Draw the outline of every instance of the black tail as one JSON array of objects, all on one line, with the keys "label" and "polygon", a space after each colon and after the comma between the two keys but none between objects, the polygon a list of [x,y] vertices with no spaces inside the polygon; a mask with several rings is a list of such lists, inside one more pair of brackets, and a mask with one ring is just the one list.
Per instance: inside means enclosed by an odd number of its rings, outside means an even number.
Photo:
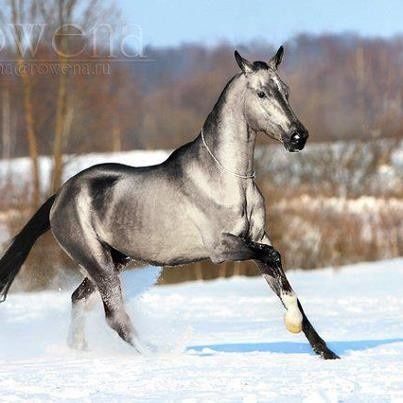
[{"label": "black tail", "polygon": [[49,213],[55,199],[56,195],[53,195],[44,203],[19,233],[15,237],[4,255],[0,260],[0,302],[4,302],[7,296],[8,291],[12,283],[19,271],[22,265],[26,259],[32,247],[38,238],[44,233],[50,229]]}]

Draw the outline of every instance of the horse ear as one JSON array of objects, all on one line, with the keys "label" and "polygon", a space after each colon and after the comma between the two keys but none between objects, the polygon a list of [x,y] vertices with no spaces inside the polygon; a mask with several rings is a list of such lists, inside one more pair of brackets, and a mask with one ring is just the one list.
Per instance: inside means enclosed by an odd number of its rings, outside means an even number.
[{"label": "horse ear", "polygon": [[253,65],[248,60],[244,58],[239,54],[237,50],[235,50],[234,54],[236,62],[242,71],[245,75],[253,71]]},{"label": "horse ear", "polygon": [[275,55],[269,60],[268,64],[273,70],[277,70],[282,61],[284,53],[284,49],[283,46],[280,46]]}]

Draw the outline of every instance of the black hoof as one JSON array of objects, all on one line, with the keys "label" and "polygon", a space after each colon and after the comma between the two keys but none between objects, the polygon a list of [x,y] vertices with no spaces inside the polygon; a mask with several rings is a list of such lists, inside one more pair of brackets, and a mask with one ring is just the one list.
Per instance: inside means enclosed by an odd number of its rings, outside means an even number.
[{"label": "black hoof", "polygon": [[331,360],[340,359],[340,357],[332,351],[326,347],[322,347],[316,348],[313,350],[324,359],[327,360]]}]

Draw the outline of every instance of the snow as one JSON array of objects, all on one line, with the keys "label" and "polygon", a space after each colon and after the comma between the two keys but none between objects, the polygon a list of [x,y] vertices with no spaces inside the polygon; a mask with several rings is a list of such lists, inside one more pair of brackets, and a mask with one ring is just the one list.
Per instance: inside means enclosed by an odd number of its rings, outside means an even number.
[{"label": "snow", "polygon": [[146,356],[140,356],[122,342],[105,324],[100,302],[89,316],[87,326],[90,351],[82,352],[71,351],[65,345],[70,313],[70,292],[44,292],[28,294],[11,294],[6,302],[0,306],[0,401],[8,402],[31,401],[94,401],[98,402],[123,401],[227,401],[332,402],[403,401],[403,258],[393,260],[359,264],[341,268],[289,272],[289,278],[316,328],[342,359],[335,361],[324,361],[312,354],[304,335],[293,335],[284,330],[282,306],[262,279],[238,277],[207,282],[195,282],[150,288],[158,275],[158,269],[152,268],[124,273],[123,281],[126,292],[128,309],[142,339],[157,345],[157,352]]},{"label": "snow", "polygon": [[377,197],[365,195],[355,198],[332,197],[318,196],[314,197],[308,194],[304,194],[295,198],[288,198],[279,202],[278,203],[278,207],[283,209],[290,208],[294,208],[295,209],[303,203],[304,207],[310,211],[322,211],[326,210],[339,213],[343,212],[347,212],[359,215],[372,215],[377,214],[388,209],[394,210],[400,214],[403,214],[403,199],[391,197],[387,198]]},{"label": "snow", "polygon": [[[298,155],[286,153],[282,145],[258,146],[256,150],[256,158],[259,162],[259,171],[276,172],[270,179],[279,185],[285,184],[290,185],[299,183],[303,180],[302,176],[309,174],[311,181],[321,181],[330,179],[326,173],[326,163],[318,161],[318,156],[325,155],[330,151],[332,157],[326,162],[338,165],[333,178],[336,183],[344,184],[362,180],[363,176],[367,177],[370,173],[365,170],[366,161],[362,161],[355,167],[339,163],[350,146],[350,152],[354,152],[354,143],[346,142],[332,142],[330,143],[310,143],[308,148]],[[135,166],[142,166],[158,164],[165,160],[173,150],[134,150],[129,151],[102,153],[92,153],[77,155],[63,155],[64,166],[63,182],[82,170],[96,164],[109,162],[120,163]],[[403,140],[396,147],[391,156],[391,161],[387,164],[382,164],[379,168],[379,172],[371,173],[371,186],[383,190],[390,190],[402,187],[401,178],[403,170]],[[18,188],[27,188],[32,184],[31,175],[31,160],[27,157],[0,160],[0,185],[10,184]],[[52,165],[52,158],[48,156],[39,156],[40,174],[43,192],[48,188]],[[371,149],[365,157],[370,158],[372,154]]]},{"label": "snow", "polygon": [[[82,170],[94,165],[105,163],[118,163],[136,166],[140,166],[155,165],[167,159],[172,150],[134,150],[132,151],[109,153],[92,153],[80,155],[65,155],[63,159],[64,166],[63,177],[63,181],[65,181]],[[0,183],[5,182],[12,184],[13,186],[20,187],[28,184],[32,182],[30,177],[31,167],[31,160],[27,157],[21,157],[7,160],[0,160]],[[48,156],[41,156],[39,159],[40,172],[42,187],[47,189],[50,177],[53,160]]]}]

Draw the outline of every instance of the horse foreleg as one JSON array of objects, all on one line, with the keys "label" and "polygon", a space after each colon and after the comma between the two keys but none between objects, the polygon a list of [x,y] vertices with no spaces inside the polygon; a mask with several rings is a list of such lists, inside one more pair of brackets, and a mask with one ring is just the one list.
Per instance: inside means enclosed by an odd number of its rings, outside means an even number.
[{"label": "horse foreleg", "polygon": [[307,338],[314,352],[318,354],[325,359],[335,359],[340,358],[328,348],[325,342],[316,331],[308,319],[296,294],[293,290],[287,278],[282,266],[280,253],[273,248],[267,235],[265,234],[261,243],[257,243],[251,242],[252,247],[255,247],[259,251],[260,259],[255,260],[262,274],[270,286],[278,296],[286,309],[285,320],[286,327],[290,332],[297,333],[302,330]]},{"label": "horse foreleg", "polygon": [[339,357],[331,351],[317,333],[307,318],[304,312],[301,304],[291,286],[283,270],[281,263],[281,255],[271,246],[267,236],[263,238],[262,243],[252,241],[248,239],[228,234],[222,234],[221,238],[213,245],[211,256],[211,260],[216,263],[219,263],[226,260],[254,260],[258,265],[262,274],[270,286],[279,297],[286,309],[285,320],[286,326],[288,330],[294,333],[298,333],[302,330],[306,336],[314,351],[326,359],[334,359]]},{"label": "horse foreleg", "polygon": [[286,310],[285,321],[287,329],[294,333],[299,333],[302,329],[303,316],[299,309],[296,295],[288,281],[282,269],[280,254],[270,245],[267,237],[265,236],[262,243],[255,242],[248,239],[224,233],[214,247],[214,252],[211,257],[211,260],[216,263],[227,260],[248,260],[252,259],[262,264],[261,268],[261,272],[280,298]]},{"label": "horse foreleg", "polygon": [[[278,296],[287,310],[285,318],[287,329],[292,332],[296,332],[303,331],[313,350],[316,353],[325,359],[335,359],[339,358],[335,353],[328,348],[325,341],[318,334],[308,319],[299,300],[294,293],[290,294],[291,287],[281,266],[273,267],[274,266],[260,261],[255,261],[265,279],[269,285]],[[284,288],[284,283],[287,286]]]}]

